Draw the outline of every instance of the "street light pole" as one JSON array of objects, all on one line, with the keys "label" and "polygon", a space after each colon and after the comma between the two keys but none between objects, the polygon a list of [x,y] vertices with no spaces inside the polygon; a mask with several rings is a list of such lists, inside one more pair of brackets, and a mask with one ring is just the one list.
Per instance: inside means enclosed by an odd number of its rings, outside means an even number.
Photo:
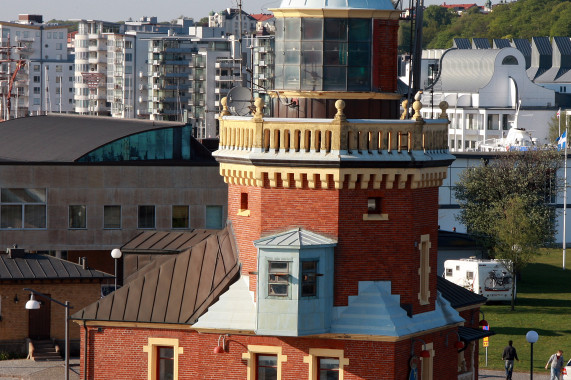
[{"label": "street light pole", "polygon": [[35,294],[44,298],[50,301],[58,304],[65,307],[65,380],[69,380],[69,319],[69,311],[72,307],[69,303],[69,301],[61,302],[52,298],[33,289],[28,288],[24,288],[25,291],[31,291],[32,295],[31,299],[26,303],[25,308],[31,310],[40,308],[40,303],[34,299],[33,295]]},{"label": "street light pole", "polygon": [[538,333],[532,330],[526,334],[526,340],[531,344],[530,365],[530,380],[533,380],[533,345],[538,339]]},{"label": "street light pole", "polygon": [[111,255],[115,262],[115,292],[117,289],[117,283],[118,265],[118,260],[122,257],[122,253],[120,249],[116,248],[111,251]]}]

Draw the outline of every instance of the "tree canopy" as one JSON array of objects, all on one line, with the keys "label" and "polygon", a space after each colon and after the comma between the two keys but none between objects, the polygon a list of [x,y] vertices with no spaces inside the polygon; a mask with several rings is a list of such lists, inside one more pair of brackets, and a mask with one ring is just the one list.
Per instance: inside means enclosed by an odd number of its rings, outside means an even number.
[{"label": "tree canopy", "polygon": [[[461,16],[451,10],[435,5],[425,8],[423,20],[423,48],[435,49],[448,48],[452,47],[453,38],[487,38],[491,39],[522,38],[530,39],[535,36],[571,36],[571,2],[564,0],[520,0],[515,2],[497,4],[493,7],[493,11],[487,14],[479,13],[477,7]],[[402,26],[409,23],[401,23]]]},{"label": "tree canopy", "polygon": [[458,219],[467,227],[468,231],[480,237],[489,249],[492,256],[497,255],[500,245],[500,237],[497,229],[498,220],[507,218],[504,212],[514,196],[521,197],[526,216],[534,226],[535,246],[551,244],[554,240],[556,225],[556,216],[553,204],[558,188],[556,173],[562,163],[561,153],[554,150],[535,150],[523,152],[508,152],[489,162],[483,162],[481,166],[468,169],[462,173],[455,189],[455,194],[461,207]]}]

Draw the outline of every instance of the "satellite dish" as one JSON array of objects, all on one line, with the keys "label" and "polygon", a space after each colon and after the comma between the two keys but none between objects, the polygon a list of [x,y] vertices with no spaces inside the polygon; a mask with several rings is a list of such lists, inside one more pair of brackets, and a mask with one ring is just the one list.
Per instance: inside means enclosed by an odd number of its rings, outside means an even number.
[{"label": "satellite dish", "polygon": [[247,87],[238,86],[233,88],[228,92],[227,97],[227,105],[231,113],[238,116],[246,116],[251,112],[250,107],[252,104],[252,98],[250,90]]}]

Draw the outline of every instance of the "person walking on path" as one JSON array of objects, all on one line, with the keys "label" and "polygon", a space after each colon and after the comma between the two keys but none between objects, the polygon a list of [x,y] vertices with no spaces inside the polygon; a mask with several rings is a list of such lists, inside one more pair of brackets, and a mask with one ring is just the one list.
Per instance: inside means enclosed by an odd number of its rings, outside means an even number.
[{"label": "person walking on path", "polygon": [[553,354],[549,359],[545,367],[546,370],[550,364],[551,366],[551,375],[550,380],[561,380],[561,375],[562,369],[564,365],[563,352],[562,350],[558,350],[557,353]]},{"label": "person walking on path", "polygon": [[505,360],[505,366],[506,380],[511,380],[514,366],[514,360],[519,361],[516,350],[513,346],[513,342],[514,341],[510,340],[505,348],[503,352],[502,359]]}]

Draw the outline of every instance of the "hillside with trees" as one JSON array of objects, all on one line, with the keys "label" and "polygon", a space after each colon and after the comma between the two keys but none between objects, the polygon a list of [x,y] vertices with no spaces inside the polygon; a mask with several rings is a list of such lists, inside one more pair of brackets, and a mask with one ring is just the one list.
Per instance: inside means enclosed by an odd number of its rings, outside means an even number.
[{"label": "hillside with trees", "polygon": [[[530,39],[535,36],[571,36],[571,1],[565,0],[520,0],[512,2],[493,5],[493,12],[486,14],[480,14],[476,8],[459,16],[454,11],[435,5],[425,8],[423,23],[423,49],[439,49],[452,47],[453,38],[484,38],[493,39],[508,38],[523,38]],[[410,22],[401,20],[401,27],[399,33],[399,45],[402,52],[409,50],[410,32]]]}]

